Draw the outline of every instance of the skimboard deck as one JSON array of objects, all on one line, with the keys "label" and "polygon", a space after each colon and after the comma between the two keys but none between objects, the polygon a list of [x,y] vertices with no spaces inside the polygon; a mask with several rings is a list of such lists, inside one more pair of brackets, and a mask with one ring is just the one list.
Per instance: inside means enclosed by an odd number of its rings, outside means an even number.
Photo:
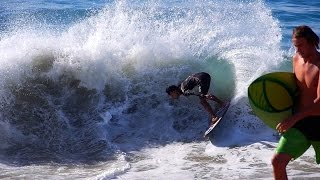
[{"label": "skimboard deck", "polygon": [[230,102],[227,102],[227,103],[224,107],[220,108],[216,114],[219,118],[216,122],[217,123],[212,124],[205,132],[204,134],[204,138],[207,138],[208,136],[212,131],[219,123],[226,113],[229,108],[230,104]]},{"label": "skimboard deck", "polygon": [[248,97],[250,105],[255,115],[261,119],[266,125],[275,130],[278,123],[289,117],[293,114],[295,104],[294,104],[298,94],[298,89],[296,84],[295,75],[290,72],[273,72],[261,76],[252,82],[248,88]]}]

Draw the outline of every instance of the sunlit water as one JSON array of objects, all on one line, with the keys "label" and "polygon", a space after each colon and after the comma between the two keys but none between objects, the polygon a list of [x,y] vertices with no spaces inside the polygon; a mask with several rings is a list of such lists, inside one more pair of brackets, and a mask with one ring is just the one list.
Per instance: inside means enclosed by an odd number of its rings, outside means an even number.
[{"label": "sunlit water", "polygon": [[[269,1],[173,1],[109,1],[82,2],[74,1],[30,1],[16,2],[6,1],[0,5],[0,76],[0,133],[0,178],[5,179],[176,179],[272,179],[271,158],[279,137],[275,132],[268,128],[252,113],[248,103],[246,90],[249,83],[264,72],[291,70],[290,57],[292,53],[290,38],[292,27],[306,23],[314,28],[315,32],[320,32],[319,19],[319,3],[315,1],[302,2],[288,1],[275,2]],[[202,136],[207,126],[208,117],[196,97],[182,97],[177,101],[171,101],[165,92],[167,85],[176,84],[192,73],[206,70],[213,78],[210,90],[223,100],[232,100],[230,109],[223,120],[214,131],[211,141],[204,140]],[[309,149],[307,153],[289,165],[288,172],[290,178],[303,179],[316,179],[320,177],[319,168],[315,163],[313,149]],[[215,109],[219,108],[213,103]]]}]

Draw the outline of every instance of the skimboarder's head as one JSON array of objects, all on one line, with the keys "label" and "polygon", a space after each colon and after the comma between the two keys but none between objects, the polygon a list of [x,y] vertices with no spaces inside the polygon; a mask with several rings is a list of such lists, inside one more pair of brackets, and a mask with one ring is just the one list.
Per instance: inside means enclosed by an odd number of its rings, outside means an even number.
[{"label": "skimboarder's head", "polygon": [[172,85],[168,87],[167,86],[166,91],[168,94],[169,95],[174,99],[178,99],[181,94],[179,90],[180,90],[178,86],[174,85]]}]

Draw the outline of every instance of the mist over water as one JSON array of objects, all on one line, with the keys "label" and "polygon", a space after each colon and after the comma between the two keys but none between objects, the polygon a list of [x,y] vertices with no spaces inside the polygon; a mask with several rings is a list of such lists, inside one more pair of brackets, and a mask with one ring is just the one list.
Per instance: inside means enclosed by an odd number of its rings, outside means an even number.
[{"label": "mist over water", "polygon": [[[218,146],[240,145],[254,142],[258,139],[273,139],[267,135],[270,131],[250,113],[246,96],[246,88],[251,81],[262,73],[278,67],[283,60],[280,48],[281,32],[277,20],[272,17],[270,11],[262,1],[235,2],[226,0],[222,1],[187,1],[172,3],[166,1],[134,2],[122,0],[108,3],[102,8],[79,13],[82,17],[75,21],[71,19],[59,27],[59,18],[46,19],[31,13],[26,16],[14,16],[7,21],[8,26],[0,34],[0,108],[0,129],[2,133],[0,149],[2,160],[9,164],[58,163],[68,163],[119,162],[121,168],[112,172],[121,172],[127,169],[126,160],[135,161],[135,157],[125,153],[142,150],[149,147],[163,146],[178,142],[192,142],[203,141],[202,135],[207,125],[207,115],[200,105],[197,97],[181,97],[179,101],[170,101],[164,89],[169,85],[178,83],[192,73],[206,71],[212,76],[211,92],[225,100],[232,100],[232,105],[224,121],[219,129],[214,143]],[[70,17],[69,13],[60,15]],[[251,133],[258,133],[254,138]],[[219,108],[213,103],[214,109]],[[230,141],[225,141],[226,136]]]}]

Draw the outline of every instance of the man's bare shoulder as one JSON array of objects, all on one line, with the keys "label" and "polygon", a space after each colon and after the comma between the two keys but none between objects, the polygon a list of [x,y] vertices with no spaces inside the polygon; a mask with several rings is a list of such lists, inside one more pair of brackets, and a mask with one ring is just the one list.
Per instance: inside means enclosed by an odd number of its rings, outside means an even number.
[{"label": "man's bare shoulder", "polygon": [[297,62],[301,61],[302,57],[301,59],[301,55],[300,57],[296,52],[293,56],[292,60],[293,68],[295,69],[299,63]]},{"label": "man's bare shoulder", "polygon": [[293,61],[299,61],[297,60],[301,59],[301,55],[300,57],[296,52],[293,56]]}]

